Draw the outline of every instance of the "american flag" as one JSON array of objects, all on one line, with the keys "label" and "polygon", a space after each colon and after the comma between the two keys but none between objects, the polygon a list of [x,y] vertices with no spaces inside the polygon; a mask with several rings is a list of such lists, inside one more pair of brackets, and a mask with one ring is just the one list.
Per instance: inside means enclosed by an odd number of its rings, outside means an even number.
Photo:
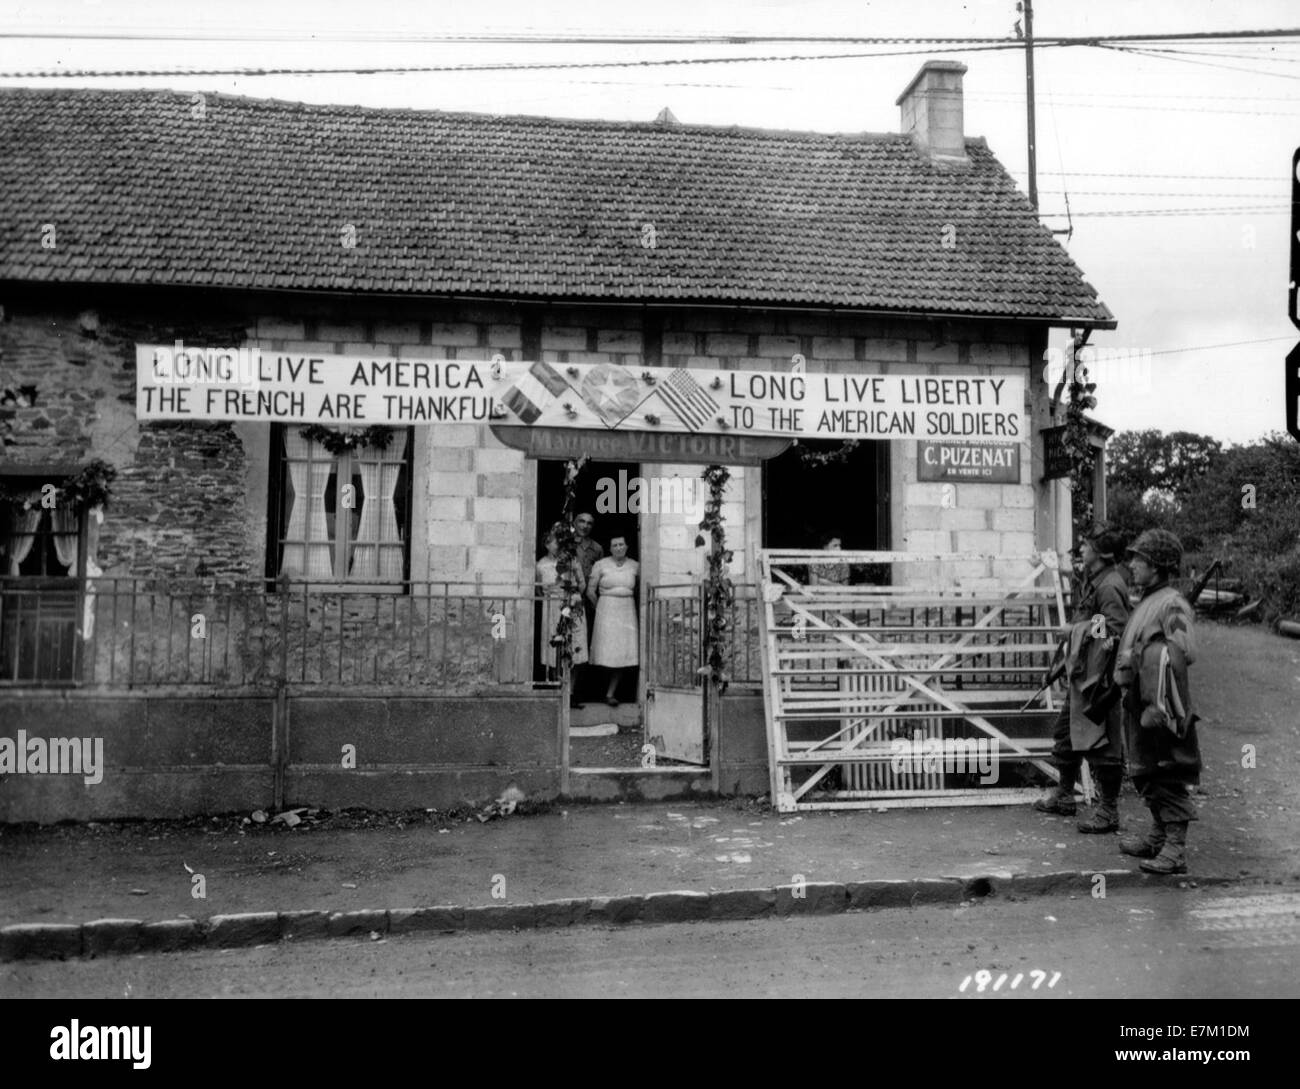
[{"label": "american flag", "polygon": [[660,385],[659,390],[661,397],[677,414],[691,431],[698,431],[720,410],[718,404],[705,392],[685,369],[677,368]]}]

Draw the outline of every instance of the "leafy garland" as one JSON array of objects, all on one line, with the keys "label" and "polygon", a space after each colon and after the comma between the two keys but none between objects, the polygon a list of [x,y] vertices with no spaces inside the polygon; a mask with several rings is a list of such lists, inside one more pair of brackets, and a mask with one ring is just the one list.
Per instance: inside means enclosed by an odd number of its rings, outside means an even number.
[{"label": "leafy garland", "polygon": [[802,466],[822,467],[826,465],[846,462],[859,445],[859,440],[847,440],[837,449],[821,452],[800,444],[799,440],[795,440],[794,444],[798,451]]},{"label": "leafy garland", "polygon": [[[725,529],[721,512],[723,495],[731,474],[726,467],[714,464],[707,467],[700,476],[709,484],[710,496],[705,505],[705,515],[698,528],[708,533],[712,544],[708,557],[708,573],[705,580],[706,615],[705,646],[706,664],[699,672],[711,676],[720,694],[725,693],[730,679],[724,668],[729,621],[735,599],[734,588],[727,566],[733,558],[733,552],[725,548]],[[695,547],[706,545],[704,534],[695,537]]]},{"label": "leafy garland", "polygon": [[95,507],[106,508],[111,494],[110,486],[118,471],[106,462],[97,459],[90,462],[77,473],[54,485],[53,499],[46,502],[41,488],[13,490],[0,483],[0,505],[5,505],[18,509],[29,510],[34,506],[43,506],[48,508],[69,507],[74,510],[91,509]]},{"label": "leafy garland", "polygon": [[1089,430],[1085,414],[1088,409],[1095,409],[1097,403],[1095,395],[1096,384],[1089,381],[1087,366],[1079,362],[1078,355],[1083,346],[1083,335],[1075,335],[1071,347],[1071,365],[1069,379],[1069,399],[1066,406],[1066,420],[1062,438],[1063,450],[1070,466],[1068,485],[1071,491],[1071,511],[1075,540],[1092,521],[1094,505],[1089,497],[1088,486],[1093,472],[1095,454],[1090,441]]},{"label": "leafy garland", "polygon": [[[571,668],[573,653],[573,632],[575,625],[574,610],[583,608],[578,584],[574,575],[576,556],[577,536],[573,526],[577,496],[577,481],[589,458],[585,453],[577,459],[566,462],[563,503],[556,534],[558,548],[556,561],[562,587],[564,604],[560,610],[560,617],[550,644],[557,648],[557,656],[564,670]],[[578,597],[578,602],[574,605],[574,597]]]},{"label": "leafy garland", "polygon": [[386,427],[372,426],[363,429],[353,428],[331,429],[318,424],[310,424],[299,429],[301,437],[310,442],[316,442],[334,457],[369,447],[381,450],[386,450],[392,440],[392,430]]}]

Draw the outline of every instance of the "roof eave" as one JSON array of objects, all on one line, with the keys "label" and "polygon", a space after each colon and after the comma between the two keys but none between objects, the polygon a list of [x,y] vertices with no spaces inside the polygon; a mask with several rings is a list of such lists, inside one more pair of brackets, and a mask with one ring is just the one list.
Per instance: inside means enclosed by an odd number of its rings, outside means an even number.
[{"label": "roof eave", "polygon": [[883,318],[898,320],[1009,322],[1059,328],[1114,330],[1117,326],[1117,319],[1055,314],[1018,314],[994,312],[929,310],[801,303],[792,301],[680,298],[613,298],[575,295],[447,292],[414,292],[201,284],[178,282],[165,283],[91,279],[67,280],[0,277],[0,283],[59,285],[72,288],[223,291],[248,295],[278,295],[304,297],[433,300],[535,306],[570,306],[659,309],[761,310]]}]

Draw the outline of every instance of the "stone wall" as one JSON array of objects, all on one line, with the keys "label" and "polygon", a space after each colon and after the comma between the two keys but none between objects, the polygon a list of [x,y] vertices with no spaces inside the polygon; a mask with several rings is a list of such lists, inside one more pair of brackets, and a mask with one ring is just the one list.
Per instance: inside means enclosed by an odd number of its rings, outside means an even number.
[{"label": "stone wall", "polygon": [[135,418],[135,343],[183,337],[192,343],[227,343],[242,336],[243,324],[178,316],[170,320],[136,311],[105,312],[70,299],[66,306],[28,305],[6,298],[0,330],[0,389],[24,390],[18,404],[0,408],[0,457],[6,470],[75,465],[100,457],[118,470],[108,511],[99,533],[98,563],[110,574],[147,576],[192,573],[200,557],[216,577],[247,576],[255,562],[255,541],[264,540],[264,527],[249,519],[248,456],[233,424],[138,424]]}]

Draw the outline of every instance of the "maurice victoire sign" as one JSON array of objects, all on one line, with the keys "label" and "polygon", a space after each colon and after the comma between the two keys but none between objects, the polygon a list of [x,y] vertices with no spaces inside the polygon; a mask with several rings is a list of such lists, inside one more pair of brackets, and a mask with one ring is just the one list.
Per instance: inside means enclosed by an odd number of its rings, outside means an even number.
[{"label": "maurice victoire sign", "polygon": [[946,440],[980,443],[1018,441],[1025,433],[1023,377],[806,374],[781,372],[626,367],[613,364],[556,364],[495,359],[441,361],[350,355],[288,353],[265,349],[137,345],[137,417],[143,420],[256,420],[365,426],[474,421],[503,426],[815,438]]}]

